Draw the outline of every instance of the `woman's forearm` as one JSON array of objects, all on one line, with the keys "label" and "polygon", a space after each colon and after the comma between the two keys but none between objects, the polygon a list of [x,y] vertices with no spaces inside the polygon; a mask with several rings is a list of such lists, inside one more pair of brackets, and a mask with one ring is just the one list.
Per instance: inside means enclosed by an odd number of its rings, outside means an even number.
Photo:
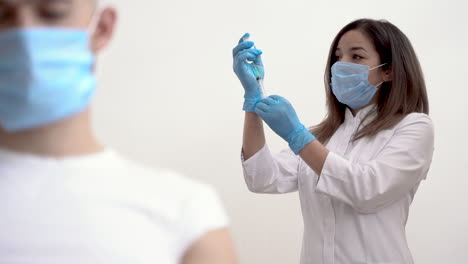
[{"label": "woman's forearm", "polygon": [[[262,149],[265,145],[265,138],[262,119],[255,113],[249,112],[245,112],[244,130],[243,139],[243,151],[244,159],[246,160]],[[329,152],[327,148],[321,144],[318,140],[314,140],[303,148],[299,153],[300,156],[306,163],[311,168],[319,175],[320,175],[326,159]]]},{"label": "woman's forearm", "polygon": [[249,112],[245,112],[244,130],[243,139],[243,151],[244,159],[247,160],[264,147],[265,143],[265,138],[262,119],[255,113]]},{"label": "woman's forearm", "polygon": [[329,152],[327,148],[321,144],[318,140],[314,140],[305,146],[299,153],[300,156],[309,167],[313,169],[316,174],[320,176],[321,172],[323,168],[324,164]]}]

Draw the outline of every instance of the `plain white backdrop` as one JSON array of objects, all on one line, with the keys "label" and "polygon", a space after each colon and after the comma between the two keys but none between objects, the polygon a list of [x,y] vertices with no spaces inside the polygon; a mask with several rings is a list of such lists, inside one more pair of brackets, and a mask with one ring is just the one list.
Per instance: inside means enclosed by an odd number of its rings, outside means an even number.
[{"label": "plain white backdrop", "polygon": [[[297,193],[282,195],[262,195],[249,193],[244,183],[240,161],[240,152],[243,120],[242,103],[243,89],[232,71],[231,51],[244,32],[250,32],[258,48],[262,49],[266,73],[265,86],[269,94],[281,94],[292,102],[303,123],[313,125],[321,121],[325,113],[323,74],[329,47],[333,38],[344,25],[358,18],[387,19],[401,29],[411,40],[418,55],[426,78],[432,118],[435,125],[436,143],[432,166],[426,181],[422,183],[411,208],[407,231],[408,240],[416,263],[435,264],[445,263],[458,264],[468,263],[468,109],[468,33],[467,2],[462,0],[416,1],[399,0],[389,1],[331,1],[291,0],[287,1],[255,0],[224,1],[218,0],[181,1],[113,0],[120,13],[117,35],[113,43],[99,58],[98,73],[100,84],[93,106],[95,128],[102,141],[130,157],[153,166],[174,168],[192,178],[208,183],[216,187],[231,219],[231,228],[241,263],[263,263],[278,264],[299,262],[303,223]],[[267,140],[271,150],[278,151],[288,146],[267,128]]]}]

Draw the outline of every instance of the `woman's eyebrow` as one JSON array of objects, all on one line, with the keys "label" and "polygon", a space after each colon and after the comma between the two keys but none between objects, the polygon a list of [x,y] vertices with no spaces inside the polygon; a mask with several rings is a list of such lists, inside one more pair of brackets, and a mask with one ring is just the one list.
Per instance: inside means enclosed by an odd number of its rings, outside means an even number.
[{"label": "woman's eyebrow", "polygon": [[[368,51],[364,48],[359,46],[354,47],[350,48],[351,51],[354,51],[361,50],[365,52],[366,52]],[[337,52],[341,51],[341,48],[336,48],[335,52]]]},{"label": "woman's eyebrow", "polygon": [[364,52],[368,52],[367,51],[365,48],[361,47],[357,46],[359,47],[352,47],[351,50],[354,51],[359,50],[363,50]]}]

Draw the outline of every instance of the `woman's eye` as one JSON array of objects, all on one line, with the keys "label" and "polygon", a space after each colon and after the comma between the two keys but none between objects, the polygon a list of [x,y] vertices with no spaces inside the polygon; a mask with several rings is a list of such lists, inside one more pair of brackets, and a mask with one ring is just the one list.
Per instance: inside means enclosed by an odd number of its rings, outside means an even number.
[{"label": "woman's eye", "polygon": [[364,58],[358,55],[354,55],[353,58],[359,60]]}]

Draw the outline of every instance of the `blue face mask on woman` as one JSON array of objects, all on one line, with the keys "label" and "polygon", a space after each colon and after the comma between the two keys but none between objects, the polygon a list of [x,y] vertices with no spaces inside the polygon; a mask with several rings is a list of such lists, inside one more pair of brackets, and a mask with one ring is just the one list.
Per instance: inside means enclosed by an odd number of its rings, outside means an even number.
[{"label": "blue face mask on woman", "polygon": [[15,132],[45,125],[71,116],[84,110],[89,104],[96,88],[96,81],[93,71],[94,57],[89,48],[89,35],[87,31],[47,28],[33,28],[29,29],[16,29],[0,32],[0,127],[9,132]]},{"label": "blue face mask on woman", "polygon": [[368,104],[374,96],[377,91],[377,87],[381,85],[383,81],[375,86],[369,83],[368,76],[369,71],[380,67],[386,64],[386,63],[380,65],[372,68],[366,65],[343,62],[335,62],[331,68],[331,76],[332,74],[331,82],[332,90],[338,101],[348,106],[353,110],[361,108]]}]

